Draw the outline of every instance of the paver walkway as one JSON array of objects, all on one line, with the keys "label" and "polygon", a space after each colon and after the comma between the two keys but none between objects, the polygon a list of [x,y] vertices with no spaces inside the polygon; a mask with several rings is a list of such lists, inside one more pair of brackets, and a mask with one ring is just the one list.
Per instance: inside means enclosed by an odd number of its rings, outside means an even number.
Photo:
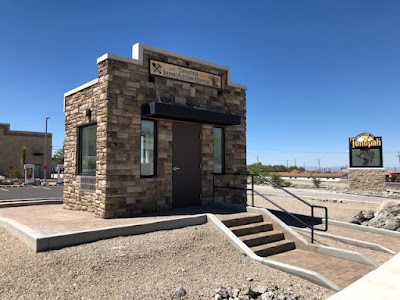
[{"label": "paver walkway", "polygon": [[267,257],[270,259],[284,263],[307,269],[317,272],[324,276],[342,288],[346,287],[374,269],[373,267],[358,263],[334,257],[316,253],[296,249],[294,250],[274,255]]},{"label": "paver walkway", "polygon": [[204,213],[212,213],[217,214],[232,213],[232,211],[210,207],[203,207],[178,210],[173,210],[163,213],[155,214],[144,216],[128,218],[104,219],[95,217],[93,213],[67,210],[63,209],[62,205],[46,205],[4,208],[0,208],[0,217],[2,217],[16,221],[45,236],[52,235],[65,234],[78,231],[93,230],[108,227],[130,225],[172,219]]},{"label": "paver walkway", "polygon": [[[329,224],[327,233],[340,236],[363,241],[378,244],[396,252],[400,252],[400,238],[392,237],[376,233],[367,232],[365,231],[338,226]],[[315,227],[322,227],[325,225],[319,225]]]}]

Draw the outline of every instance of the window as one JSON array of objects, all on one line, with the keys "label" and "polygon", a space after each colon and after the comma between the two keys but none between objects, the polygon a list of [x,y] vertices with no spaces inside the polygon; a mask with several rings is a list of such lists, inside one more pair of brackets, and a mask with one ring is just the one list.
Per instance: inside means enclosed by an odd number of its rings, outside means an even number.
[{"label": "window", "polygon": [[97,175],[96,174],[96,137],[97,125],[91,125],[79,128],[79,147],[78,170],[79,175],[93,176]]},{"label": "window", "polygon": [[156,152],[155,126],[155,122],[148,120],[142,120],[141,125],[141,176],[148,177],[155,176],[156,174],[155,170]]},{"label": "window", "polygon": [[225,169],[225,159],[224,138],[224,129],[219,127],[214,127],[214,172],[217,173],[224,173]]}]

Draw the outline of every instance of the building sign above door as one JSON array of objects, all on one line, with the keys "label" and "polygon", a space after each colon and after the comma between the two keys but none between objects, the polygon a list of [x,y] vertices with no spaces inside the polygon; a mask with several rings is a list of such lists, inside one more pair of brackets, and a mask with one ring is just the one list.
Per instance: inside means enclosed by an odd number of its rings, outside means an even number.
[{"label": "building sign above door", "polygon": [[150,74],[169,78],[184,81],[198,84],[217,88],[221,88],[221,76],[182,67],[175,65],[157,61],[153,60],[150,60]]},{"label": "building sign above door", "polygon": [[349,138],[350,167],[383,167],[382,141],[382,137],[376,137],[371,134],[367,133],[362,133],[353,138]]}]

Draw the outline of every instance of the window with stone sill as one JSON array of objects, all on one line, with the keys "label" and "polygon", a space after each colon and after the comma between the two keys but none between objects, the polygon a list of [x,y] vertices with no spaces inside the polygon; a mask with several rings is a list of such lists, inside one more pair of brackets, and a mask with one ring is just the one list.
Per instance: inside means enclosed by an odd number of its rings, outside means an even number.
[{"label": "window with stone sill", "polygon": [[140,163],[141,161],[140,169],[141,177],[156,177],[156,122],[152,120],[142,120],[141,123],[141,142],[140,140],[141,145],[140,150],[141,148],[141,158]]}]

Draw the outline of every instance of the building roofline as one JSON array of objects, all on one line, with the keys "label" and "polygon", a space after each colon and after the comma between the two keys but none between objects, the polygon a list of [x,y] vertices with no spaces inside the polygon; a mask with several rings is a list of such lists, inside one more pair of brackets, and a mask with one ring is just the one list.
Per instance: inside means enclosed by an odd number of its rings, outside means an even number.
[{"label": "building roofline", "polygon": [[[12,130],[10,128],[10,124],[8,123],[0,123],[0,128],[4,128],[4,136],[23,136],[34,137],[43,136],[43,138],[46,134],[45,132],[28,131]],[[52,135],[52,133],[48,132],[47,133],[47,135],[51,137]]]},{"label": "building roofline", "polygon": [[[137,44],[132,45],[132,58],[126,57],[121,56],[109,53],[106,53],[98,58],[96,60],[98,64],[105,60],[109,59],[121,61],[134,64],[143,65],[144,54],[143,56],[144,50],[148,50],[166,55],[172,56],[211,67],[224,70],[227,72],[227,85],[233,87],[241,89],[247,90],[247,86],[231,82],[230,79],[230,68],[225,66],[213,63],[195,58],[173,52],[161,49],[140,43],[135,43]],[[65,93],[64,92],[64,97],[63,110],[65,113],[65,101],[66,97],[98,83],[98,78],[97,78],[73,89]]]},{"label": "building roofline", "polygon": [[213,68],[225,70],[227,73],[227,85],[238,88],[247,90],[247,86],[231,82],[230,79],[230,68],[225,66],[213,63],[195,58],[173,52],[161,49],[140,43],[137,43],[132,46],[132,58],[129,58],[107,53],[103,55],[97,59],[97,64],[107,59],[112,59],[135,64],[143,65],[144,61],[143,62],[144,57],[143,52],[147,50],[166,55],[175,57],[208,66]]},{"label": "building roofline", "polygon": [[66,97],[78,92],[89,87],[98,83],[98,78],[95,79],[86,83],[71,90],[65,93],[64,92],[64,97],[63,110],[65,113],[65,101]]}]

